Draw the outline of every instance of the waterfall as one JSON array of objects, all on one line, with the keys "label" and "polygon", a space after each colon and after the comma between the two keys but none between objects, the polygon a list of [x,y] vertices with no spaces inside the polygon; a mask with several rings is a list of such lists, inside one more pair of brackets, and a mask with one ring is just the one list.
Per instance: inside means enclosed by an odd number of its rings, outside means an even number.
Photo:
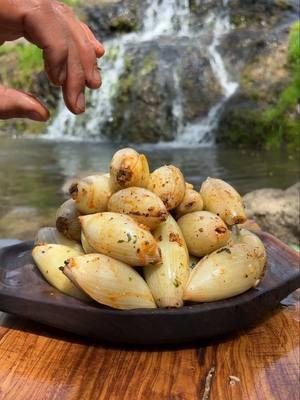
[{"label": "waterfall", "polygon": [[[225,103],[234,93],[238,87],[238,83],[231,81],[221,56],[218,49],[222,36],[230,32],[231,28],[228,15],[217,15],[209,14],[204,23],[204,26],[213,25],[213,39],[207,50],[212,70],[216,78],[222,89],[223,95],[220,101],[211,108],[207,116],[194,123],[189,124],[184,127],[180,123],[179,125],[181,129],[177,132],[177,137],[174,143],[176,145],[192,145],[196,143],[212,145],[214,140],[213,133],[218,125],[220,113]],[[178,112],[179,116],[182,113]]]},{"label": "waterfall", "polygon": [[172,112],[177,124],[176,139],[169,145],[186,145],[198,143],[209,145],[213,143],[213,132],[218,124],[218,118],[225,102],[234,93],[238,86],[237,82],[232,82],[226,69],[221,55],[218,50],[221,38],[231,30],[226,8],[216,12],[210,12],[203,24],[202,32],[211,31],[211,40],[208,45],[199,33],[192,32],[189,27],[190,14],[189,7],[189,0],[148,0],[144,16],[142,32],[125,34],[105,42],[106,55],[101,63],[103,82],[101,90],[95,91],[87,91],[87,107],[84,116],[76,116],[69,112],[65,106],[62,97],[59,103],[57,114],[44,136],[45,138],[54,139],[78,140],[95,139],[103,141],[109,141],[104,133],[106,123],[113,119],[113,99],[116,93],[117,83],[125,68],[125,58],[127,46],[157,39],[163,36],[172,35],[178,37],[195,37],[208,56],[212,70],[223,92],[222,98],[217,104],[213,105],[206,116],[191,124],[184,124],[180,87],[180,79],[175,68],[173,72],[174,85],[176,94],[173,100]]}]

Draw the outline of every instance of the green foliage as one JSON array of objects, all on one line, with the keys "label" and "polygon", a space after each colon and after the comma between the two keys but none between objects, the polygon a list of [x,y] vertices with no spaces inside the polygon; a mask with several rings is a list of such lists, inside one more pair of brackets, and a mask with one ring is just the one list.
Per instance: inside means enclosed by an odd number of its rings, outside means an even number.
[{"label": "green foliage", "polygon": [[13,47],[14,46],[8,45],[4,45],[0,46],[0,56],[5,55],[11,52]]},{"label": "green foliage", "polygon": [[[244,87],[246,87],[250,96],[250,106],[242,110],[240,108],[233,110],[228,118],[234,122],[230,124],[230,132],[228,136],[230,142],[234,144],[241,144],[269,148],[279,148],[285,144],[290,150],[299,150],[300,146],[299,131],[300,133],[300,119],[296,110],[300,95],[300,20],[291,26],[289,40],[287,62],[287,71],[290,77],[289,83],[280,93],[263,93],[255,89],[255,82],[248,81],[247,72],[244,75],[241,82]],[[264,108],[261,104],[265,104]]]},{"label": "green foliage", "polygon": [[[7,78],[9,84],[17,88],[28,89],[32,83],[33,73],[43,70],[43,63],[42,50],[38,48],[32,44],[16,43],[18,44],[5,44],[0,47],[0,57],[5,56],[11,54],[15,56],[14,61],[15,65],[11,65],[10,68],[6,68],[6,75],[11,74],[10,78]],[[6,80],[6,76],[4,76],[4,80]]]},{"label": "green foliage", "polygon": [[81,4],[80,0],[62,0],[63,3],[72,7],[76,6],[80,6]]},{"label": "green foliage", "polygon": [[298,21],[291,26],[290,32],[288,54],[288,62],[291,75],[291,80],[289,84],[281,93],[276,104],[265,112],[263,115],[265,122],[271,130],[272,134],[267,142],[267,146],[274,146],[279,147],[282,143],[286,143],[292,148],[299,148],[300,119],[296,114],[296,109],[300,93],[300,21]]},{"label": "green foliage", "polygon": [[[32,44],[18,43],[13,44],[5,44],[0,47],[0,64],[2,65],[1,72],[1,81],[5,86],[20,89],[27,91],[31,91],[31,86],[35,78],[35,73],[39,72],[43,70],[43,64],[42,51]],[[32,133],[40,133],[43,129],[43,124],[38,122],[34,122],[24,119],[13,119],[9,121],[0,121],[0,131],[6,131],[8,130],[17,134],[22,134],[26,131],[30,131]]]},{"label": "green foliage", "polygon": [[32,44],[25,44],[27,45],[20,44],[15,45],[15,50],[17,54],[19,62],[19,69],[22,73],[23,77],[30,77],[33,72],[37,72],[43,70],[43,65],[42,50]]},{"label": "green foliage", "polygon": [[300,21],[297,21],[291,26],[290,33],[289,49],[288,60],[289,61],[291,65],[295,67],[300,66]]}]

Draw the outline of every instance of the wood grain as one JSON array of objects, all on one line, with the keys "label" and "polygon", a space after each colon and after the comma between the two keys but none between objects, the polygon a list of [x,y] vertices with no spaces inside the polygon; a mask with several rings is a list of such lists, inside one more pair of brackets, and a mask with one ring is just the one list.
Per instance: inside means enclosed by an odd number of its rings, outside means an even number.
[{"label": "wood grain", "polygon": [[[299,400],[300,386],[299,303],[300,289],[288,297],[280,308],[267,319],[253,328],[218,340],[194,343],[188,347],[140,348],[103,346],[43,325],[0,312],[0,400],[171,400]],[[234,385],[230,384],[230,376],[236,376],[239,380]]]},{"label": "wood grain", "polygon": [[[212,367],[216,369],[210,384],[209,400],[299,400],[299,371],[300,365],[299,354],[299,304],[294,293],[290,298],[289,307],[283,307],[268,319],[251,330],[220,340],[194,344],[186,348],[171,347],[162,349],[148,348],[124,348],[102,346],[42,325],[0,313],[0,400],[189,400],[202,399],[207,375]],[[241,380],[231,386],[229,376],[237,376]]]}]

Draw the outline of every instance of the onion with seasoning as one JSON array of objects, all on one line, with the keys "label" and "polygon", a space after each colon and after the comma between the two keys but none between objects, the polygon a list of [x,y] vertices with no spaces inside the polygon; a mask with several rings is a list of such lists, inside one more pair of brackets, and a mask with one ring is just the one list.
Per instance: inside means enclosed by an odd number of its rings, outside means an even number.
[{"label": "onion with seasoning", "polygon": [[220,216],[228,225],[232,225],[241,223],[245,222],[247,218],[245,212],[242,200],[239,194],[232,186],[220,179],[207,178],[205,182],[204,181],[201,187],[200,192],[204,202],[204,209],[210,211]]},{"label": "onion with seasoning", "polygon": [[231,236],[231,233],[222,219],[215,214],[205,211],[200,211],[198,212],[190,213],[183,216],[177,221],[179,226],[181,229],[190,253],[195,256],[200,257],[208,254],[221,247],[227,243]]},{"label": "onion with seasoning", "polygon": [[159,224],[167,219],[168,213],[164,204],[158,196],[146,189],[137,187],[130,187],[117,192],[109,199],[108,208],[109,211],[127,214],[133,218],[139,223],[149,227],[152,230],[156,228]]},{"label": "onion with seasoning", "polygon": [[180,170],[176,167],[172,165],[167,165],[169,166],[164,166],[157,169],[151,173],[149,182],[148,189],[159,196],[166,206],[167,210],[175,209],[183,200],[186,188],[184,178]]},{"label": "onion with seasoning", "polygon": [[105,255],[101,254],[87,254],[89,255],[80,256],[72,258],[67,262],[64,268],[65,275],[91,297],[96,301],[102,304],[118,309],[156,308],[154,300],[149,288],[143,278],[132,267]]},{"label": "onion with seasoning", "polygon": [[184,197],[182,201],[179,205],[179,206],[175,208],[174,213],[177,219],[186,214],[189,213],[197,211],[202,211],[203,209],[203,201],[201,195],[196,191],[192,189],[187,189],[186,188]]},{"label": "onion with seasoning", "polygon": [[82,300],[86,300],[89,298],[79,289],[63,274],[61,270],[64,266],[65,261],[74,256],[82,255],[82,252],[63,245],[55,244],[36,245],[32,251],[32,256],[38,268],[46,280],[54,287],[65,294]]},{"label": "onion with seasoning", "polygon": [[189,258],[188,251],[182,233],[175,220],[169,214],[167,221],[161,224],[153,233],[154,237],[158,241],[162,256],[162,263],[157,265],[149,266],[144,269],[144,275],[156,302],[159,307],[181,307],[183,303],[182,297],[184,288],[190,273],[189,266]]},{"label": "onion with seasoning", "polygon": [[57,211],[56,228],[43,228],[38,231],[32,255],[39,269],[48,282],[64,293],[85,300],[93,299],[102,304],[118,309],[182,307],[185,301],[205,302],[224,299],[241,293],[259,284],[263,276],[266,263],[266,251],[259,237],[238,225],[245,221],[246,217],[241,197],[232,186],[220,179],[208,178],[204,181],[199,192],[188,182],[176,166],[166,164],[150,173],[148,162],[145,156],[130,148],[124,148],[114,154],[111,161],[109,174],[93,172],[80,177],[71,186],[69,192],[72,198],[64,203]]},{"label": "onion with seasoning", "polygon": [[100,175],[96,175],[88,176],[80,180],[73,184],[70,188],[70,194],[75,202],[76,208],[83,214],[94,214],[92,213],[107,211],[107,205],[112,193],[109,176],[106,174],[102,174]]},{"label": "onion with seasoning", "polygon": [[114,190],[115,191],[129,187],[147,187],[150,173],[148,163],[146,157],[142,154],[140,154],[134,150],[130,148],[126,148],[116,152],[113,157],[110,166],[110,179],[111,185]]},{"label": "onion with seasoning", "polygon": [[257,242],[245,243],[236,243],[230,246],[226,246],[219,249],[202,259],[191,272],[189,279],[184,292],[184,300],[199,302],[205,302],[225,299],[243,293],[251,288],[256,287],[262,278],[266,262],[266,254],[263,243],[257,238]]},{"label": "onion with seasoning", "polygon": [[161,261],[161,256],[158,244],[149,231],[143,228],[133,219],[126,215],[110,212],[105,212],[91,215],[81,216],[80,220],[84,234],[89,244],[100,253],[107,255],[124,262],[132,266],[146,266],[150,264],[154,264]]},{"label": "onion with seasoning", "polygon": [[57,230],[63,234],[63,235],[69,239],[74,239],[72,240],[80,241],[81,237],[81,230],[80,223],[78,218],[80,214],[75,205],[74,199],[69,199],[61,205],[56,214],[56,226]]}]

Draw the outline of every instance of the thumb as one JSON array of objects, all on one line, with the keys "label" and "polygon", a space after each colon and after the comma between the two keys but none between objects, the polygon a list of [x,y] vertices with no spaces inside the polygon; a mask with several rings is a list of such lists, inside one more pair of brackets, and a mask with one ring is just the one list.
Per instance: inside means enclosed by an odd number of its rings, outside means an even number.
[{"label": "thumb", "polygon": [[0,119],[19,118],[28,118],[37,121],[46,121],[49,117],[49,112],[45,106],[38,100],[33,96],[20,90],[11,89],[0,86]]}]

